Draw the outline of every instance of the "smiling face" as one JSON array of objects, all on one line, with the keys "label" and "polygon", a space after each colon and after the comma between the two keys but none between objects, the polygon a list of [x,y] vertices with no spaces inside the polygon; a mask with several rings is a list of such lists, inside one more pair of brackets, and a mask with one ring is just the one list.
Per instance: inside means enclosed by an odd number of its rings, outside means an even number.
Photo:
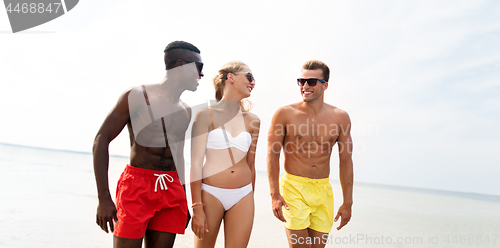
[{"label": "smiling face", "polygon": [[[255,81],[253,78],[253,74],[251,70],[247,67],[243,67],[243,69],[233,75],[234,86],[237,92],[238,91],[239,92],[246,98],[250,96],[252,91],[255,86]],[[252,80],[251,82],[249,79],[250,77]]]},{"label": "smiling face", "polygon": [[[326,90],[328,86],[328,82],[323,83],[319,81],[318,80],[316,86],[311,86],[307,83],[302,86],[300,86],[300,91],[304,102],[312,102],[323,97],[324,90]],[[322,70],[320,69],[309,70],[303,69],[301,73],[301,78],[307,79],[311,78],[324,79]]]},{"label": "smiling face", "polygon": [[182,65],[182,69],[181,73],[182,77],[181,76],[182,86],[187,90],[192,91],[196,91],[199,84],[198,81],[200,80],[199,71],[195,63],[188,63],[190,64],[186,64]]}]

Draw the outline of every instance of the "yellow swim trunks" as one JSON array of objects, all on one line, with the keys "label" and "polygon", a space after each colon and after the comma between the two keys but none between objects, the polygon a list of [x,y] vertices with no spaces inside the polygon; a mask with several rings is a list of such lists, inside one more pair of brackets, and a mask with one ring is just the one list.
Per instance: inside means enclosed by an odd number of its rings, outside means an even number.
[{"label": "yellow swim trunks", "polygon": [[286,220],[284,226],[291,230],[300,230],[308,228],[325,233],[329,233],[333,225],[333,191],[328,178],[318,179],[312,179],[289,174],[285,172],[280,180],[280,192],[290,209],[286,210],[283,206],[283,213]]}]

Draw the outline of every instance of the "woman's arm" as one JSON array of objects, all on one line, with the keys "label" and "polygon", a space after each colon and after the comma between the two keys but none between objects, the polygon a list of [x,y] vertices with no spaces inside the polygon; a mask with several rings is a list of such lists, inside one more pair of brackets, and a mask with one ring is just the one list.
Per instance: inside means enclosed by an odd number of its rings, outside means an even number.
[{"label": "woman's arm", "polygon": [[252,142],[249,150],[247,154],[247,163],[252,173],[252,185],[254,192],[255,190],[255,182],[256,178],[255,165],[255,161],[256,149],[260,128],[260,120],[256,115],[252,114],[250,114],[250,123],[249,123],[252,130],[251,135],[252,133]]}]

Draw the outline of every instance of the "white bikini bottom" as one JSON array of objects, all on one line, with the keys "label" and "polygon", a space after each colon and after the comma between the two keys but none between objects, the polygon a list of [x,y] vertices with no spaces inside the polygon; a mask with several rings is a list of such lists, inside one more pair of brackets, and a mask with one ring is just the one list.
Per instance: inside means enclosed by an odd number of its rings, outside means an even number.
[{"label": "white bikini bottom", "polygon": [[221,188],[202,183],[201,189],[212,195],[220,201],[226,211],[232,207],[252,191],[252,183],[249,184],[240,188],[232,189]]}]

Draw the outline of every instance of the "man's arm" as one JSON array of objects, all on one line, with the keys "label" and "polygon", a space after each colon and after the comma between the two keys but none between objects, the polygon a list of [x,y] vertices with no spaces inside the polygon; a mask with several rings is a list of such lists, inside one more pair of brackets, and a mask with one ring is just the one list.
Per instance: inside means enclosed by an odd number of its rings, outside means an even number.
[{"label": "man's arm", "polygon": [[[176,154],[177,161],[176,162],[176,168],[179,178],[181,182],[184,187],[184,192],[185,190],[185,167],[184,150],[185,140],[186,134],[185,133],[180,136],[182,136],[177,149]],[[192,111],[190,107],[186,104],[182,103],[188,114],[189,121],[188,124],[191,120],[192,116]]]},{"label": "man's arm", "polygon": [[267,170],[270,188],[270,192],[272,200],[272,205],[273,213],[281,222],[286,222],[282,212],[282,208],[284,205],[286,209],[289,209],[284,199],[281,195],[279,191],[279,174],[280,166],[279,162],[280,154],[283,144],[285,136],[285,112],[283,107],[277,110],[272,119],[272,120],[268,135],[267,167]]},{"label": "man's arm", "polygon": [[192,204],[193,213],[191,226],[194,234],[200,239],[203,239],[205,232],[208,232],[208,224],[206,218],[202,201],[201,188],[203,176],[203,164],[206,151],[206,144],[209,130],[207,125],[210,121],[208,110],[203,110],[198,112],[194,120],[192,128],[191,143],[191,188]]},{"label": "man's arm", "polygon": [[115,231],[114,230],[112,219],[117,220],[116,213],[116,208],[111,198],[109,187],[108,173],[109,161],[109,144],[122,130],[129,120],[128,95],[130,91],[127,91],[120,97],[116,105],[108,115],[99,130],[95,138],[93,148],[93,156],[94,170],[97,187],[99,204],[98,204],[96,218],[96,223],[106,232],[108,232],[108,221],[111,232]]},{"label": "man's arm", "polygon": [[340,132],[338,140],[339,158],[339,174],[343,195],[343,204],[341,205],[335,218],[335,222],[341,217],[341,222],[337,229],[338,231],[349,222],[351,217],[351,210],[353,202],[352,194],[353,186],[353,163],[352,159],[353,145],[350,132],[351,128],[351,124],[349,116],[346,112],[342,111],[341,115],[341,123]]},{"label": "man's arm", "polygon": [[[182,138],[183,140],[179,142],[176,152],[176,156],[177,158],[175,161],[176,170],[179,178],[183,187],[185,194],[186,194],[185,173],[185,165],[184,152],[185,136],[184,134]],[[189,224],[191,217],[189,210],[187,212],[186,229]]]},{"label": "man's arm", "polygon": [[185,166],[184,151],[184,147],[185,141],[180,141],[176,150],[176,159],[175,164],[177,173],[182,185],[183,185],[185,191]]}]

